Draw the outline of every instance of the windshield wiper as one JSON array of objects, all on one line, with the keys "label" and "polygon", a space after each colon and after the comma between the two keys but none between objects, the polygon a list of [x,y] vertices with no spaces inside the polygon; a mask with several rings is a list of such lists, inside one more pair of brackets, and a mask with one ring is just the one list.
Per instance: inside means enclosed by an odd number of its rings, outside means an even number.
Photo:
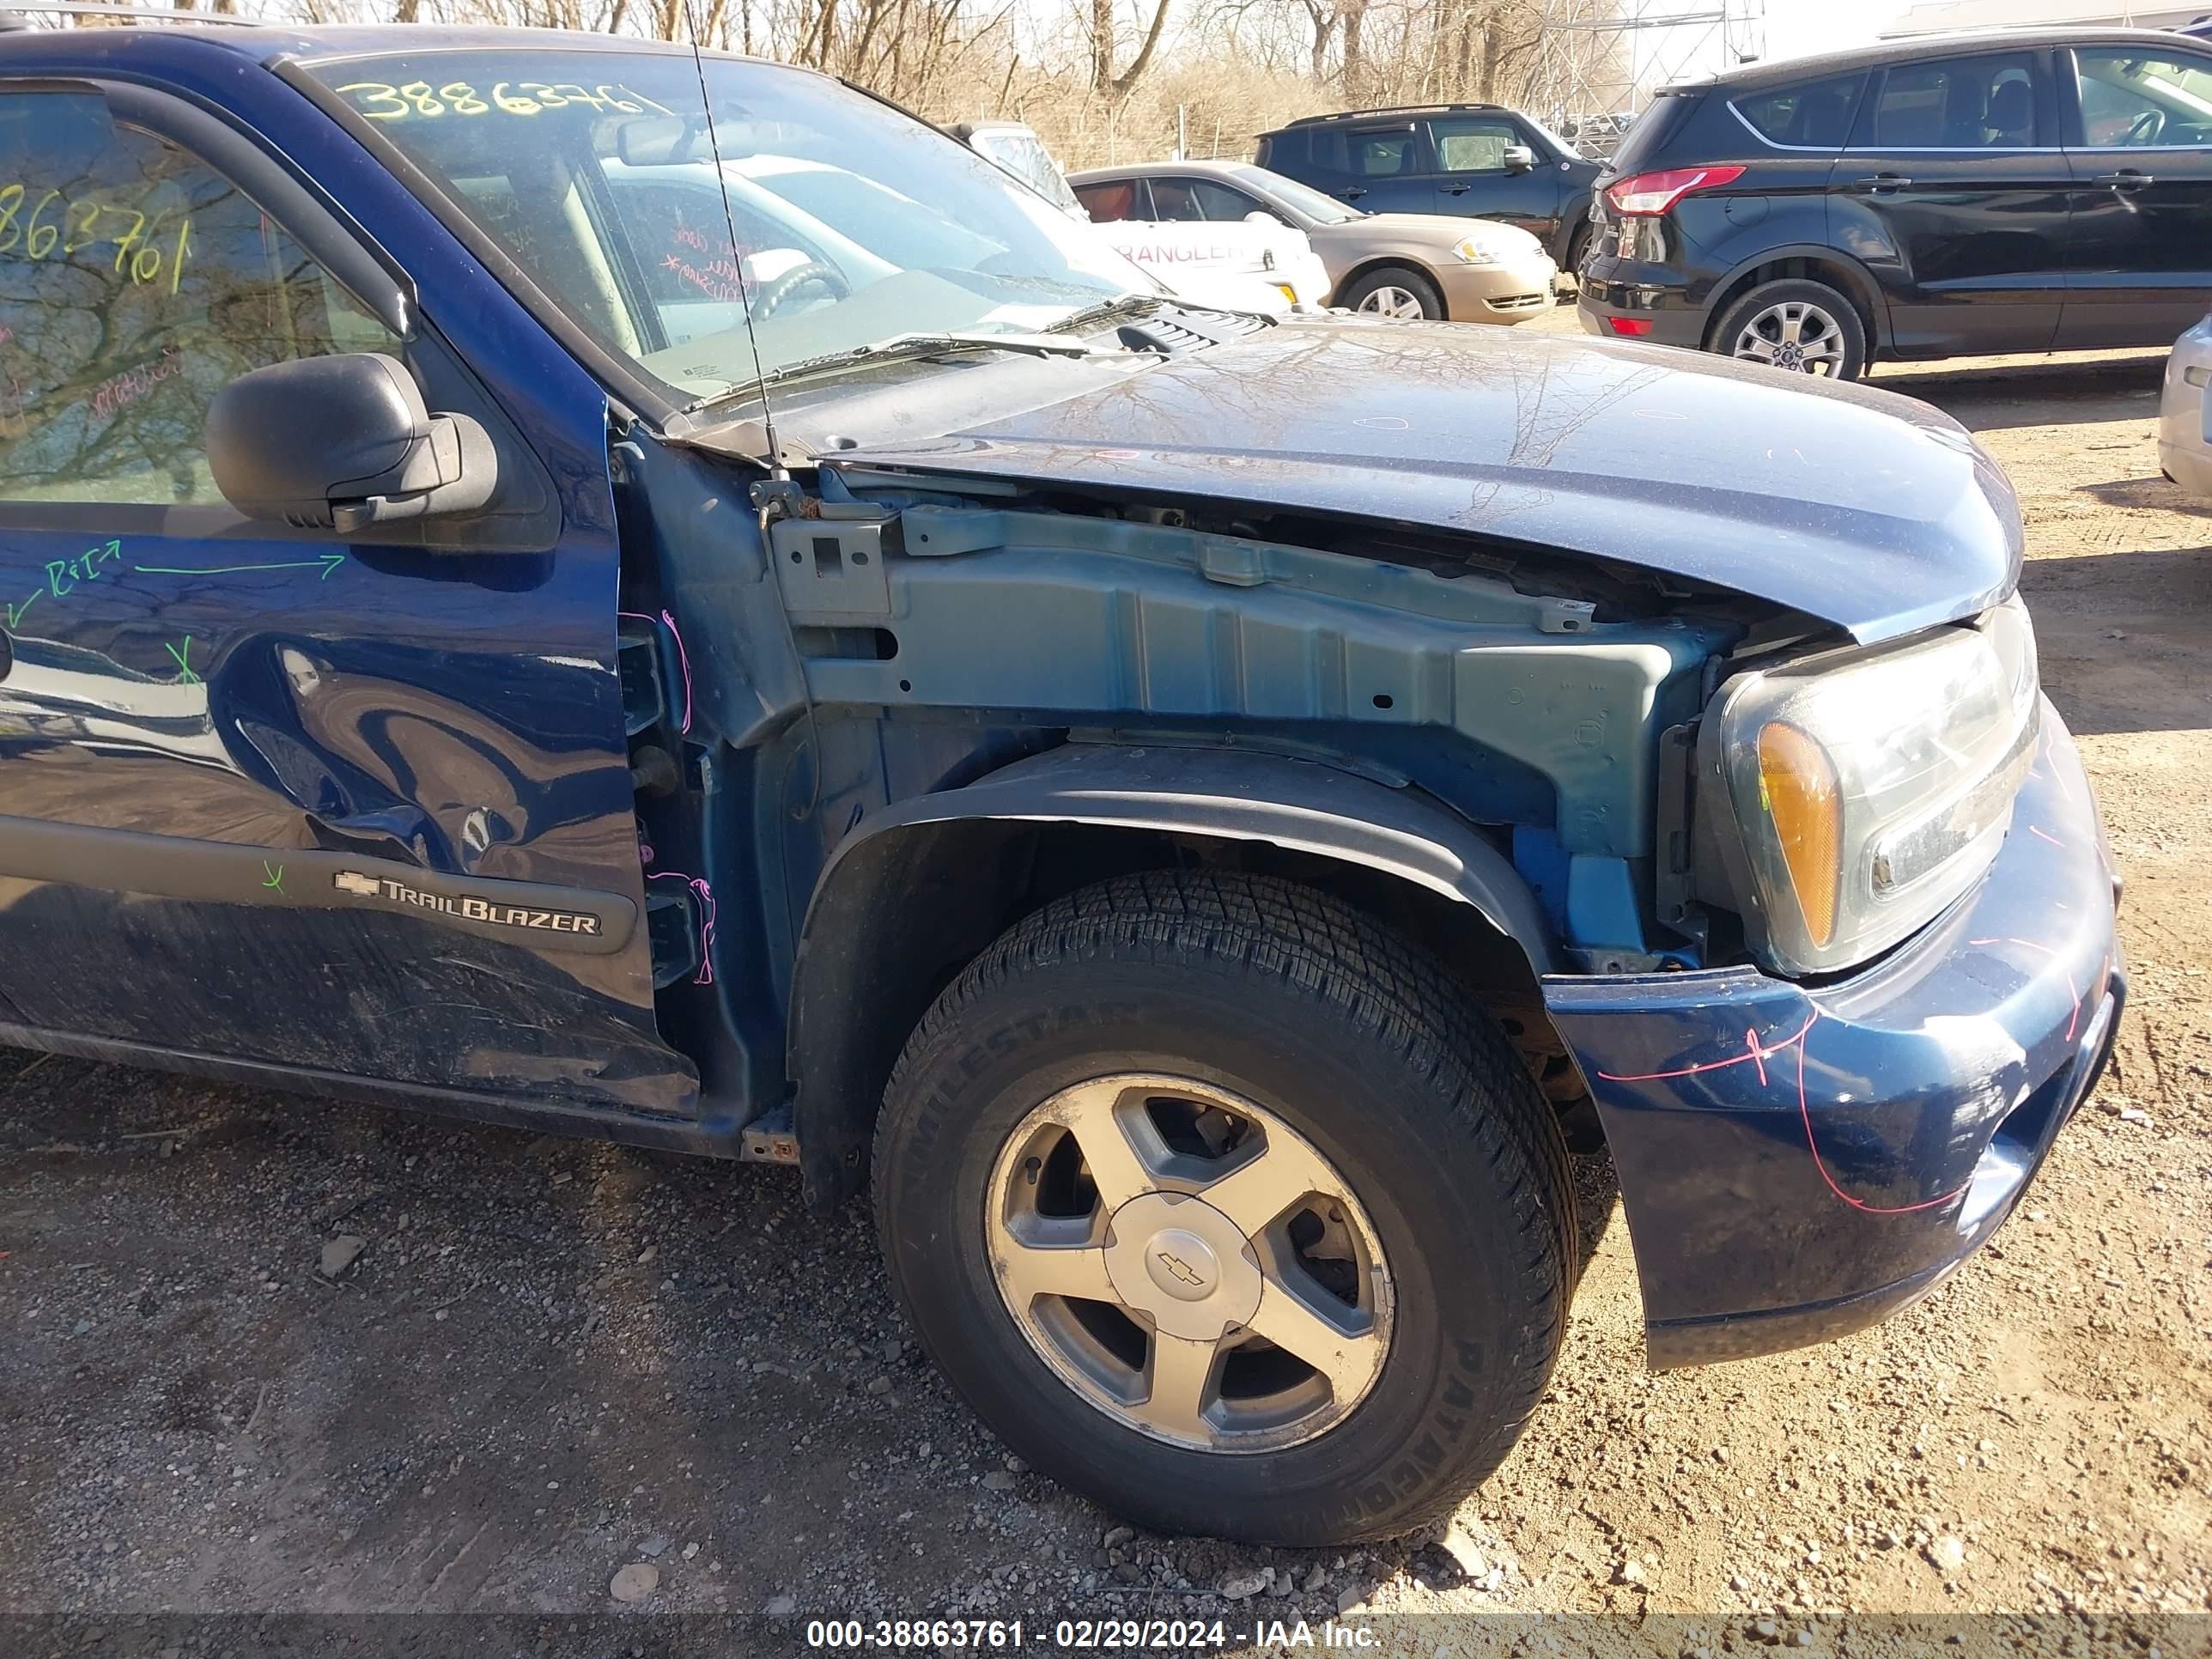
[{"label": "windshield wiper", "polygon": [[779,367],[757,382],[732,386],[695,400],[682,411],[687,414],[773,386],[836,369],[936,356],[951,351],[994,350],[1041,356],[1082,356],[1115,355],[1080,342],[1035,333],[910,333],[870,343],[821,354]]},{"label": "windshield wiper", "polygon": [[1049,325],[1054,334],[1067,332],[1123,315],[1156,310],[1170,301],[1172,296],[1163,294],[1129,293],[1081,308]]}]

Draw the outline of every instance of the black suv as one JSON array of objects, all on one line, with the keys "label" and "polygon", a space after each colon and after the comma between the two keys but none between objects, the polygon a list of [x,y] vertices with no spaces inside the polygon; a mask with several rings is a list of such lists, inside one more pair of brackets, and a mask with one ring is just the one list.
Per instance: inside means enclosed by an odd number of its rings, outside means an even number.
[{"label": "black suv", "polygon": [[1586,330],[1712,350],[1805,372],[1854,378],[1874,359],[2167,344],[2212,305],[2212,46],[2172,32],[2069,29],[1946,36],[1751,68],[1665,90],[1638,123],[1596,185],[1592,242],[1577,304]]},{"label": "black suv", "polygon": [[1601,168],[1528,116],[1494,104],[1457,103],[1307,117],[1259,137],[1255,162],[1367,210],[1476,216],[1519,226],[1537,236],[1563,270],[1577,270],[1589,240],[1589,191]]}]

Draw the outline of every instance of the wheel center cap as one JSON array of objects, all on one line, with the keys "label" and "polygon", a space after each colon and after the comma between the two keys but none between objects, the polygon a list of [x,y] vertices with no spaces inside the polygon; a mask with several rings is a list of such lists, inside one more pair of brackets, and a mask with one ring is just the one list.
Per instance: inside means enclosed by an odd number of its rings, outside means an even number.
[{"label": "wheel center cap", "polygon": [[1258,1309],[1266,1280],[1249,1242],[1231,1220],[1199,1199],[1180,1194],[1152,1193],[1131,1200],[1114,1213],[1105,1249],[1108,1275],[1124,1304],[1151,1316],[1158,1328],[1169,1335],[1196,1340],[1215,1340],[1231,1327],[1248,1323]]},{"label": "wheel center cap", "polygon": [[1181,1227],[1170,1227],[1155,1233],[1146,1244],[1146,1268],[1155,1284],[1167,1294],[1184,1301],[1200,1301],[1211,1295],[1219,1283],[1220,1267],[1210,1246],[1194,1232]]}]

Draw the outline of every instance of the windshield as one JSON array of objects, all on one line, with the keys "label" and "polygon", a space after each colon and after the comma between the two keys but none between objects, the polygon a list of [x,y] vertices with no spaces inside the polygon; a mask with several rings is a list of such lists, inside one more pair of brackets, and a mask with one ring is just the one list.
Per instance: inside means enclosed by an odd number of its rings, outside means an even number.
[{"label": "windshield", "polygon": [[[939,131],[823,76],[769,64],[708,58],[704,67],[720,163],[708,140],[697,73],[690,56],[644,52],[453,50],[327,60],[308,66],[468,213],[581,328],[690,401],[755,386],[761,373],[916,333],[1031,334],[1118,295],[1159,290],[1097,234]],[[758,344],[758,369],[744,323],[748,296]]]},{"label": "windshield", "polygon": [[1233,175],[1267,192],[1286,207],[1322,224],[1345,223],[1365,216],[1364,212],[1290,178],[1255,166],[1242,166],[1231,169]]}]

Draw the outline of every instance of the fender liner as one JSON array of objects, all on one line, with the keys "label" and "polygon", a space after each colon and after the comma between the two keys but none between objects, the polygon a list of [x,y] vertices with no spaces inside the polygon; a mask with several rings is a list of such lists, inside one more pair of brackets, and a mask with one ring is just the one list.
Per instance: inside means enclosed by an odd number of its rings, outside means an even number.
[{"label": "fender liner", "polygon": [[1420,789],[1386,783],[1319,763],[1255,751],[1181,746],[1073,743],[1009,765],[965,787],[898,800],[865,817],[836,848],[817,882],[794,963],[789,1022],[790,1073],[798,1087],[793,1114],[806,1197],[815,1207],[830,1207],[860,1188],[882,1090],[914,1022],[935,992],[999,934],[1008,903],[978,903],[978,890],[1012,879],[1002,861],[981,872],[975,841],[945,832],[994,823],[1009,841],[1026,825],[1053,823],[1126,828],[1271,844],[1381,872],[1468,906],[1519,947],[1537,977],[1559,969],[1549,923],[1528,883],[1473,823]]}]

